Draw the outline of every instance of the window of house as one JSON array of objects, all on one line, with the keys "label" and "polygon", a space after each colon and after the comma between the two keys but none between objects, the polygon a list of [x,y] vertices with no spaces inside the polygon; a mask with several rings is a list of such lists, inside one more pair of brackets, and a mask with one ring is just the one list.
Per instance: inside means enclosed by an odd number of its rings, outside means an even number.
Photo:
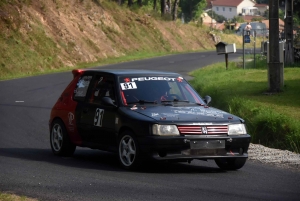
[{"label": "window of house", "polygon": [[223,11],[225,11],[225,7],[223,7]]},{"label": "window of house", "polygon": [[229,11],[232,12],[232,8],[229,8]]},{"label": "window of house", "polygon": [[219,9],[220,8],[216,7],[216,10],[219,11]]}]

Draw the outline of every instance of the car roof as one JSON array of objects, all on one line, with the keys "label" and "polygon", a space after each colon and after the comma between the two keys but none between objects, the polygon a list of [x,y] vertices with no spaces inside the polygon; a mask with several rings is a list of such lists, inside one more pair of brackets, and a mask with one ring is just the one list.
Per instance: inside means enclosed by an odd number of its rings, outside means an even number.
[{"label": "car roof", "polygon": [[90,72],[108,73],[119,76],[138,75],[149,75],[166,76],[182,76],[179,74],[174,72],[160,71],[153,70],[137,69],[76,69],[71,72],[74,74],[74,75],[79,73]]}]

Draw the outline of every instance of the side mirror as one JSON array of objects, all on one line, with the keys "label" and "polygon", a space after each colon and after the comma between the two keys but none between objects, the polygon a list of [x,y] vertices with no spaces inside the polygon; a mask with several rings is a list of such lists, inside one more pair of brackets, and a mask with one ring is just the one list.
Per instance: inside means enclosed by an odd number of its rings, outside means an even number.
[{"label": "side mirror", "polygon": [[208,105],[211,101],[211,97],[207,95],[207,96],[204,97],[204,102]]},{"label": "side mirror", "polygon": [[111,98],[109,97],[103,97],[101,100],[101,101],[104,105],[109,106],[117,107],[113,102]]}]

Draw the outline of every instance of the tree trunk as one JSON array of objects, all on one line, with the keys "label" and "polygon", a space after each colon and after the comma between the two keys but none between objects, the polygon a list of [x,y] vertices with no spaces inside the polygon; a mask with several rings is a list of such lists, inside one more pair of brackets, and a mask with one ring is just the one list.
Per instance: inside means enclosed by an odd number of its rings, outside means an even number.
[{"label": "tree trunk", "polygon": [[293,64],[294,62],[294,56],[293,37],[293,0],[286,0],[285,2],[286,14],[284,31],[285,35],[286,42],[285,53],[285,63],[288,64]]},{"label": "tree trunk", "polygon": [[156,12],[157,8],[157,0],[154,0],[153,5],[153,10],[155,10]]},{"label": "tree trunk", "polygon": [[177,12],[179,1],[180,0],[175,0],[173,7],[172,13],[173,15],[172,16],[172,20],[175,21],[176,21],[177,17]]},{"label": "tree trunk", "polygon": [[128,0],[128,5],[130,8],[133,4],[133,0]]},{"label": "tree trunk", "polygon": [[137,2],[139,7],[140,6],[141,8],[142,4],[142,0],[138,0]]},{"label": "tree trunk", "polygon": [[161,16],[164,16],[166,12],[166,0],[160,0],[161,2]]},{"label": "tree trunk", "polygon": [[168,9],[166,9],[166,12],[170,13],[171,11],[171,0],[167,0],[166,4]]}]

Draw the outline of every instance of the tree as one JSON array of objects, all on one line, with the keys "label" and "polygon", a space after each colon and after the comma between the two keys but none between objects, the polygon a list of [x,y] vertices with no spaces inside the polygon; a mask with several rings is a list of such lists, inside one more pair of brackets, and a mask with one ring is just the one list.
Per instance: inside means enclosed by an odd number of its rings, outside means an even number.
[{"label": "tree", "polygon": [[182,11],[185,15],[186,16],[186,20],[189,21],[195,19],[193,20],[198,20],[201,15],[207,4],[206,5],[206,0],[180,0],[179,6],[180,6]]},{"label": "tree", "polygon": [[152,0],[154,1],[153,4],[153,10],[155,10],[156,12],[157,8],[157,0]]},{"label": "tree", "polygon": [[175,0],[172,11],[173,16],[172,14],[172,20],[175,21],[176,21],[177,17],[177,12],[178,8],[179,0]]},{"label": "tree", "polygon": [[202,0],[198,2],[195,6],[193,10],[193,19],[198,20],[203,12],[204,12],[204,8],[205,8],[207,4],[206,1],[205,1]]},{"label": "tree", "polygon": [[137,0],[138,5],[141,7],[142,5],[142,0]]},{"label": "tree", "polygon": [[219,15],[213,11],[211,10],[206,13],[211,17],[216,20],[216,22],[222,23],[227,20],[223,15]]},{"label": "tree", "polygon": [[160,0],[161,2],[161,14],[162,16],[165,15],[166,11],[166,0]]}]

